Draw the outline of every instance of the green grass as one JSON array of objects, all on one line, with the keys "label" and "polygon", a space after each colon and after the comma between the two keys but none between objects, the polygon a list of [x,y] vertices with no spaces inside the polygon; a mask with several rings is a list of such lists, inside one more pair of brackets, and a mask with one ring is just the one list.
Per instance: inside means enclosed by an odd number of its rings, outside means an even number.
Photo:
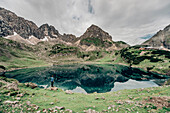
[{"label": "green grass", "polygon": [[[119,59],[118,62],[127,63],[132,64],[132,66],[141,68],[146,70],[147,67],[152,67],[154,68],[150,71],[154,71],[159,73],[166,74],[170,71],[169,69],[170,67],[169,63],[170,61],[169,56],[170,58],[170,53],[169,51],[157,50],[139,50],[140,47],[128,47],[130,48],[126,48],[121,50],[116,53],[118,59]],[[142,54],[140,53],[145,52]],[[119,58],[120,56],[122,58]],[[123,61],[120,60],[122,59]]]},{"label": "green grass", "polygon": [[[101,112],[104,110],[107,110],[107,112],[116,112],[117,108],[119,113],[125,112],[129,109],[131,110],[127,112],[137,113],[135,112],[147,112],[151,111],[160,112],[166,112],[170,110],[166,107],[161,108],[157,108],[155,104],[153,103],[146,103],[142,102],[147,100],[152,98],[153,97],[166,97],[170,95],[170,86],[159,87],[147,88],[143,89],[123,90],[115,92],[102,93],[84,94],[77,93],[71,94],[67,94],[63,91],[60,89],[56,91],[45,90],[39,88],[33,89],[26,87],[22,84],[20,84],[19,88],[20,88],[19,92],[16,92],[0,88],[0,93],[1,93],[0,97],[2,100],[0,103],[1,104],[0,109],[3,113],[7,108],[7,111],[11,111],[15,109],[16,112],[20,112],[22,110],[20,108],[10,108],[6,105],[2,105],[2,103],[6,100],[10,100],[14,101],[15,99],[15,93],[21,93],[25,94],[24,97],[21,97],[20,103],[22,103],[24,107],[23,112],[28,112],[26,108],[29,108],[26,104],[27,100],[31,102],[31,104],[35,104],[41,107],[37,110],[41,110],[55,107],[56,106],[63,106],[67,109],[70,109],[74,111],[72,112],[82,112],[85,110],[92,109],[96,111]],[[10,92],[14,94],[14,96],[6,96],[7,92],[8,94]],[[107,108],[111,105],[113,105],[116,107],[109,109]],[[55,103],[53,104],[55,105],[50,105],[51,102]],[[120,101],[122,102],[122,104],[117,102]],[[95,99],[98,97],[100,99]],[[149,105],[149,107],[145,106]],[[132,103],[127,103],[130,102]],[[36,111],[31,111],[34,112]]]},{"label": "green grass", "polygon": [[87,45],[90,46],[92,44],[96,46],[104,46],[101,39],[94,37],[90,37],[88,38],[83,39],[79,42],[83,45]]}]

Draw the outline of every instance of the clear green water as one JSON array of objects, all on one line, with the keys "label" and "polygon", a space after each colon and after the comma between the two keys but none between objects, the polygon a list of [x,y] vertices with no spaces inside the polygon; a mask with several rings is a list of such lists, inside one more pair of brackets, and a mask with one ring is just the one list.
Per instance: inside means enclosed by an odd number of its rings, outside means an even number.
[{"label": "clear green water", "polygon": [[[149,87],[155,87],[159,85],[157,83],[152,80],[155,79],[165,78],[161,75],[154,73],[147,72],[137,68],[130,68],[126,66],[118,65],[102,64],[104,65],[90,65],[76,64],[74,65],[61,65],[49,67],[43,67],[24,69],[7,72],[6,75],[8,77],[17,79],[18,81],[23,83],[28,82],[32,82],[44,87],[45,86],[49,87],[50,85],[50,76],[54,74],[55,81],[54,86],[61,88],[65,90],[72,90],[73,92],[86,93],[92,93],[94,92],[101,93],[113,91],[117,91],[123,89],[131,89]],[[144,77],[145,81],[142,80]]]}]

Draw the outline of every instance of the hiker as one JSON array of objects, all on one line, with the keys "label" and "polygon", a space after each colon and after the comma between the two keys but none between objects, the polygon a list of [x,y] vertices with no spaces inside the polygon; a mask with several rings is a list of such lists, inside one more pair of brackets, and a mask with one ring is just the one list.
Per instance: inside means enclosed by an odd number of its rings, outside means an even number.
[{"label": "hiker", "polygon": [[53,87],[54,82],[54,78],[52,74],[51,81],[51,87]]}]

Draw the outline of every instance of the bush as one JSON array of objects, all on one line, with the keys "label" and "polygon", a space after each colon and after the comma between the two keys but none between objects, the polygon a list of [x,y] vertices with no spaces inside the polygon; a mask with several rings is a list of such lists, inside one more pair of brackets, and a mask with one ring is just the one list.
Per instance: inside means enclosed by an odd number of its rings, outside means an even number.
[{"label": "bush", "polygon": [[82,39],[80,42],[81,45],[85,45],[89,46],[93,44],[93,45],[98,46],[99,46],[103,47],[104,45],[104,44],[101,39],[94,37],[87,37],[89,38]]}]

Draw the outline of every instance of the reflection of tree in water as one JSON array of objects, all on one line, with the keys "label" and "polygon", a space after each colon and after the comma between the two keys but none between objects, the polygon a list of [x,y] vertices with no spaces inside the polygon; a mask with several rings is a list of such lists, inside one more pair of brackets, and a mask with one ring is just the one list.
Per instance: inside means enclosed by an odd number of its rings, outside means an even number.
[{"label": "reflection of tree in water", "polygon": [[4,66],[0,65],[0,76],[5,76],[5,72],[6,68]]},{"label": "reflection of tree in water", "polygon": [[60,65],[62,66],[45,67],[37,68],[33,68],[20,70],[16,70],[12,72],[8,72],[6,75],[9,77],[12,77],[17,79],[21,82],[31,82],[35,83],[39,85],[50,85],[50,75],[54,75],[55,80],[55,84],[59,87],[64,87],[64,89],[67,89],[72,90],[76,88],[78,86],[82,88],[88,93],[99,92],[97,93],[107,92],[111,90],[114,86],[115,81],[116,82],[126,82],[129,78],[133,78],[137,79],[142,77],[142,74],[148,74],[140,70],[134,69],[132,67],[131,71],[128,67],[119,65],[108,65],[104,66],[96,65]]}]

